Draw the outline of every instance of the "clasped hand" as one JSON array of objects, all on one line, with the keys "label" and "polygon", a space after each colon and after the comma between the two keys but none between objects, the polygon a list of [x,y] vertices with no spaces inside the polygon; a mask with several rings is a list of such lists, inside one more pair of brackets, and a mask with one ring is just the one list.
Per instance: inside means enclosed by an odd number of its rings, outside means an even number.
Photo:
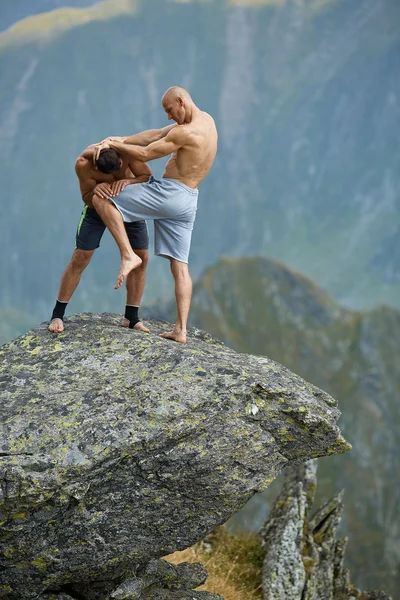
[{"label": "clasped hand", "polygon": [[108,137],[110,138],[106,138],[97,144],[94,149],[93,158],[94,163],[99,157],[102,150],[111,148],[113,142],[123,142],[124,138],[122,137]]},{"label": "clasped hand", "polygon": [[96,186],[94,190],[94,193],[101,198],[106,199],[117,196],[126,186],[132,184],[132,181],[129,179],[122,179],[111,184],[107,183],[101,183]]}]

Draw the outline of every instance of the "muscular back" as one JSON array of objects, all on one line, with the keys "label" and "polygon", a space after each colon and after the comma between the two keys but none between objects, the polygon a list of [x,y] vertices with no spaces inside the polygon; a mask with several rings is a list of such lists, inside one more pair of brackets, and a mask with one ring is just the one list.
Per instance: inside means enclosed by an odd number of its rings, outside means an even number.
[{"label": "muscular back", "polygon": [[147,179],[153,173],[147,164],[134,159],[130,161],[122,158],[121,163],[121,167],[119,171],[114,173],[108,174],[103,173],[95,168],[93,161],[93,156],[95,145],[91,145],[77,158],[75,165],[75,171],[79,181],[82,198],[89,207],[92,207],[91,199],[96,185],[103,183],[111,184],[122,179],[134,179],[138,181]]},{"label": "muscular back", "polygon": [[218,136],[214,120],[210,115],[202,111],[198,111],[195,116],[189,124],[179,125],[170,132],[174,137],[181,136],[183,143],[171,156],[167,164],[163,177],[176,179],[192,188],[196,188],[208,173],[216,157]]}]

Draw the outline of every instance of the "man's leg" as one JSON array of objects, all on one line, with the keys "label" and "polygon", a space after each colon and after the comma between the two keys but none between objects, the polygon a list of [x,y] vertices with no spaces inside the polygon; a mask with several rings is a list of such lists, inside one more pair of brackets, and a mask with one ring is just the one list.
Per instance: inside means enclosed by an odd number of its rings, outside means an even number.
[{"label": "man's leg", "polygon": [[132,249],[126,232],[121,214],[111,201],[101,198],[97,195],[93,195],[92,201],[96,210],[111,233],[116,241],[121,255],[121,262],[116,284],[115,289],[119,288],[129,273],[134,269],[140,266],[142,262],[140,258]]},{"label": "man's leg", "polygon": [[79,283],[82,273],[89,263],[95,250],[88,251],[79,249],[75,249],[70,261],[62,276],[56,306],[53,312],[52,318],[48,328],[52,333],[61,333],[64,329],[64,324],[62,318],[67,304],[71,298],[75,290]]},{"label": "man's leg", "polygon": [[143,293],[145,284],[146,274],[146,269],[148,261],[148,250],[135,250],[136,253],[142,261],[141,265],[129,273],[126,279],[127,296],[125,317],[130,317],[130,319],[124,318],[122,326],[127,327],[131,326],[135,329],[148,333],[151,331],[144,326],[140,320],[135,321],[138,317],[138,311]]},{"label": "man's leg", "polygon": [[186,329],[190,306],[192,291],[192,282],[188,268],[188,264],[172,258],[170,258],[170,264],[175,283],[175,294],[177,309],[177,318],[176,323],[172,331],[160,334],[162,337],[186,344]]}]

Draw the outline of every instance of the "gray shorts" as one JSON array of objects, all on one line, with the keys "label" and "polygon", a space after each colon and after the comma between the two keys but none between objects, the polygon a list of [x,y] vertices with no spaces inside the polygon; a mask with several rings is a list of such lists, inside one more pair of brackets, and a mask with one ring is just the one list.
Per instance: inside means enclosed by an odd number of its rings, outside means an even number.
[{"label": "gray shorts", "polygon": [[193,189],[174,179],[164,178],[160,180],[151,177],[148,182],[128,185],[118,196],[110,199],[115,205],[123,217],[124,222],[130,222],[150,219],[154,220],[154,250],[156,255],[173,258],[183,262],[187,263],[190,249],[191,237],[197,209],[198,190]]}]

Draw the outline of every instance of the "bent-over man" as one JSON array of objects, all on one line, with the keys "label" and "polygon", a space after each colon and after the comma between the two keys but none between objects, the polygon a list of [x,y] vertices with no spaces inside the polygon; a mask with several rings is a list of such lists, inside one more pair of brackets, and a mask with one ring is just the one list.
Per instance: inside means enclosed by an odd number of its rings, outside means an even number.
[{"label": "bent-over man", "polygon": [[161,180],[151,177],[148,182],[135,185],[127,185],[122,192],[109,194],[101,189],[93,194],[93,203],[97,211],[117,242],[121,255],[121,263],[115,288],[119,289],[127,275],[141,266],[141,258],[131,249],[124,224],[144,219],[154,219],[155,254],[168,258],[175,283],[175,293],[177,309],[177,319],[173,330],[160,335],[166,338],[185,343],[187,321],[191,302],[192,284],[188,268],[188,259],[192,232],[197,208],[198,186],[208,173],[214,161],[217,150],[217,132],[215,123],[211,116],[197,107],[186,90],[178,86],[167,89],[162,99],[162,105],[169,118],[177,123],[165,137],[144,147],[134,144],[109,139],[97,147],[95,157],[105,148],[113,148],[125,157],[145,162],[172,154]]},{"label": "bent-over man", "polygon": [[[67,305],[79,283],[81,276],[99,245],[105,229],[105,225],[93,206],[92,199],[95,190],[99,193],[118,194],[128,184],[138,183],[147,181],[152,173],[148,165],[131,157],[121,156],[117,151],[110,149],[104,150],[94,164],[94,153],[95,145],[91,145],[82,152],[75,162],[75,169],[79,182],[82,198],[85,204],[77,229],[75,247],[71,259],[62,276],[57,300],[48,329],[55,334],[64,331],[63,319]],[[138,269],[130,273],[126,280],[127,296],[123,326],[149,332],[139,319],[138,313],[144,288],[148,258],[148,230],[144,220],[126,224],[126,231],[132,250],[140,257],[141,263]],[[157,130],[151,130],[130,136],[110,139],[117,141],[145,145],[165,137],[174,125]]]}]

